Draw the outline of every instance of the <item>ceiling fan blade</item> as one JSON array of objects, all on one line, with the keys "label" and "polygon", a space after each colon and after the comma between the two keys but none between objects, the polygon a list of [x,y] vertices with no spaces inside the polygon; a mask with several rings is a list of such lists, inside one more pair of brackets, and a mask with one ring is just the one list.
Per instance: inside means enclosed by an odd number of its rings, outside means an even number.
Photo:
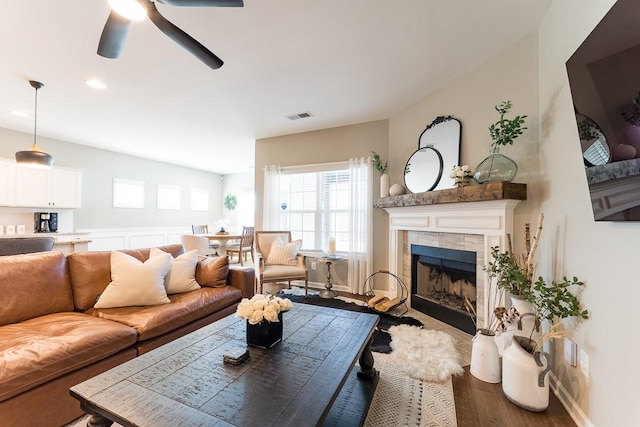
[{"label": "ceiling fan blade", "polygon": [[155,0],[160,3],[172,6],[183,6],[206,7],[244,7],[243,0]]},{"label": "ceiling fan blade", "polygon": [[98,55],[108,58],[118,58],[124,46],[129,27],[131,21],[112,11],[111,11],[102,33],[97,51]]},{"label": "ceiling fan blade", "polygon": [[223,61],[204,46],[165,18],[159,13],[153,2],[147,2],[147,8],[148,16],[153,23],[166,35],[182,47],[208,66],[213,69],[219,68],[223,65]]}]

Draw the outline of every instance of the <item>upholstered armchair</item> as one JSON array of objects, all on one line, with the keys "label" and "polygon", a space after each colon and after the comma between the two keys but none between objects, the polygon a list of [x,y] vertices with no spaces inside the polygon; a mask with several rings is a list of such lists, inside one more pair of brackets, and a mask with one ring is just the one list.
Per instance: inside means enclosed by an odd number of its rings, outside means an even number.
[{"label": "upholstered armchair", "polygon": [[301,240],[292,241],[290,231],[256,231],[254,242],[256,254],[258,261],[256,278],[258,282],[258,293],[262,293],[264,283],[270,283],[287,282],[290,288],[292,280],[304,280],[305,296],[307,298],[308,290],[308,271],[306,267],[306,257],[298,252],[301,245]]}]

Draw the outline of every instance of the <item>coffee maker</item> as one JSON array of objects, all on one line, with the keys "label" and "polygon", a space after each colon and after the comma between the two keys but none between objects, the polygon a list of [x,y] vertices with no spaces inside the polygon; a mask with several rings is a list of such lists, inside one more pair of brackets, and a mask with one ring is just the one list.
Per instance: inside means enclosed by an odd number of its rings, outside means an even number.
[{"label": "coffee maker", "polygon": [[58,228],[58,214],[55,212],[34,212],[34,231],[37,233],[42,233],[57,232]]}]

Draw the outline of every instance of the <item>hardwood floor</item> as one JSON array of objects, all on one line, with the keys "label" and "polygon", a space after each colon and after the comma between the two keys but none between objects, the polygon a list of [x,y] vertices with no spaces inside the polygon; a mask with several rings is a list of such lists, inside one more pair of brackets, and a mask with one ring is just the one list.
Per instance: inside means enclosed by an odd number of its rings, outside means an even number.
[{"label": "hardwood floor", "polygon": [[[538,413],[525,410],[512,403],[505,397],[500,384],[490,384],[477,379],[469,373],[469,366],[471,358],[471,344],[472,336],[436,319],[430,317],[414,309],[410,309],[406,315],[421,320],[427,329],[444,331],[453,336],[456,341],[456,347],[461,354],[462,364],[465,368],[465,374],[452,378],[458,427],[527,427],[531,426],[558,427],[575,427],[576,425],[555,395],[550,392],[550,404],[546,411]],[[340,296],[351,300],[355,296],[339,292]]]},{"label": "hardwood floor", "polygon": [[453,377],[453,384],[458,427],[467,427],[490,426],[494,427],[511,426],[549,426],[557,427],[568,426],[575,427],[576,425],[554,394],[550,392],[550,406],[543,412],[538,413],[525,410],[512,403],[507,399],[502,391],[501,384],[491,384],[478,380],[469,373],[469,367],[466,365],[464,375]]}]

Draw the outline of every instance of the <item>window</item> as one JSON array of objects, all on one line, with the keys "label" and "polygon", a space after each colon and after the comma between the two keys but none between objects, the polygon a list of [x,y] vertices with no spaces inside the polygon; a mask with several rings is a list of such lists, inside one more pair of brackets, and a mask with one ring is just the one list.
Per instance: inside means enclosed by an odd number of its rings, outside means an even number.
[{"label": "window", "polygon": [[118,178],[114,178],[113,187],[113,207],[128,208],[144,208],[144,203],[145,183],[142,181],[138,181]]},{"label": "window", "polygon": [[179,210],[181,206],[181,187],[172,185],[158,184],[157,203],[157,209]]},{"label": "window", "polygon": [[350,187],[350,174],[348,164],[344,164],[343,168],[337,168],[334,163],[331,170],[308,172],[289,172],[283,170],[280,181],[280,221],[282,229],[290,230],[294,239],[303,239],[303,250],[316,251],[326,251],[328,247],[328,241],[330,237],[336,237],[336,250],[345,252],[349,250]]}]

